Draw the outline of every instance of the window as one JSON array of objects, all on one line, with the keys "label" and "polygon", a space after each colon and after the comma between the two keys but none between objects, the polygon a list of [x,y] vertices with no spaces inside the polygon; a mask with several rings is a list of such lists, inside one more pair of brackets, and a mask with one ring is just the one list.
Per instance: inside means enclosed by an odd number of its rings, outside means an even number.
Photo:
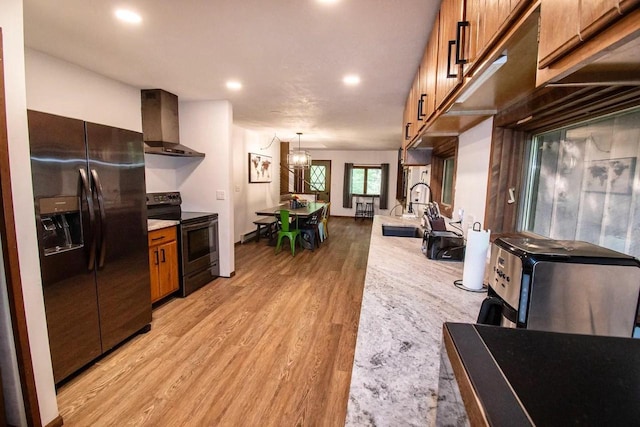
[{"label": "window", "polygon": [[444,160],[443,168],[442,191],[441,203],[451,206],[453,203],[453,181],[455,165],[455,157],[451,157]]},{"label": "window", "polygon": [[535,135],[529,145],[525,162],[527,172],[524,184],[524,195],[519,221],[519,229],[557,239],[586,241],[638,257],[640,256],[640,176],[636,160],[640,152],[640,109],[634,109],[550,132]]},{"label": "window", "polygon": [[325,192],[325,186],[327,169],[325,165],[312,165],[310,168],[310,190],[313,192]]},{"label": "window", "polygon": [[354,166],[352,172],[351,193],[355,195],[380,195],[381,179],[381,169],[379,166],[375,167],[363,166]]}]

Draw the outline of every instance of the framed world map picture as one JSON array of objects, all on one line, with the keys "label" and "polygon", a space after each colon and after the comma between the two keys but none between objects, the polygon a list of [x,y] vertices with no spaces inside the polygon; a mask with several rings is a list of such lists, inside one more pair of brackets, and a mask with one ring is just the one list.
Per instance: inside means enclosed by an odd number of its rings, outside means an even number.
[{"label": "framed world map picture", "polygon": [[267,183],[272,181],[272,157],[264,155],[261,154],[249,153],[249,183]]},{"label": "framed world map picture", "polygon": [[635,174],[635,169],[636,157],[630,157],[628,158],[623,158],[591,161],[586,164],[585,178],[586,182],[586,191],[603,192],[607,192],[615,194],[631,194],[633,187],[633,182]]}]

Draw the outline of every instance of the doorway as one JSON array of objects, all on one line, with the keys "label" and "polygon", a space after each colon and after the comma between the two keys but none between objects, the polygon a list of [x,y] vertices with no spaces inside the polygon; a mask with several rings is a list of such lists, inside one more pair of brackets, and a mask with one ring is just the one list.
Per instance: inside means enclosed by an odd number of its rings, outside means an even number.
[{"label": "doorway", "polygon": [[305,192],[310,193],[316,193],[316,199],[321,201],[330,202],[331,174],[331,160],[312,160],[312,164],[309,169],[305,170]]}]

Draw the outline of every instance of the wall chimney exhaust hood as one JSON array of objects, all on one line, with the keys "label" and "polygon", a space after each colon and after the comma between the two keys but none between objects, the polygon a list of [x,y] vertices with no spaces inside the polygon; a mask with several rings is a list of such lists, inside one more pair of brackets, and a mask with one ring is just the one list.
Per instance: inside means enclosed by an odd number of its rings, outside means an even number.
[{"label": "wall chimney exhaust hood", "polygon": [[171,156],[190,157],[204,157],[205,154],[180,144],[179,137],[178,102],[178,96],[161,89],[150,89],[148,90],[141,90],[141,99],[143,138],[145,145],[145,153]]}]

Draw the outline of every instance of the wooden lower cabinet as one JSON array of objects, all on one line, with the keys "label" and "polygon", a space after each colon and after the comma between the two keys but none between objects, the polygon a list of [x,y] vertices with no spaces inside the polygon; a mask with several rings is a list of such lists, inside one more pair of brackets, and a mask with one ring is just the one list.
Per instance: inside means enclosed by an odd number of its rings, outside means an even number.
[{"label": "wooden lower cabinet", "polygon": [[178,257],[177,234],[176,227],[169,227],[149,232],[149,256],[151,291],[151,302],[155,302],[168,295],[178,290],[179,286],[178,267]]}]

